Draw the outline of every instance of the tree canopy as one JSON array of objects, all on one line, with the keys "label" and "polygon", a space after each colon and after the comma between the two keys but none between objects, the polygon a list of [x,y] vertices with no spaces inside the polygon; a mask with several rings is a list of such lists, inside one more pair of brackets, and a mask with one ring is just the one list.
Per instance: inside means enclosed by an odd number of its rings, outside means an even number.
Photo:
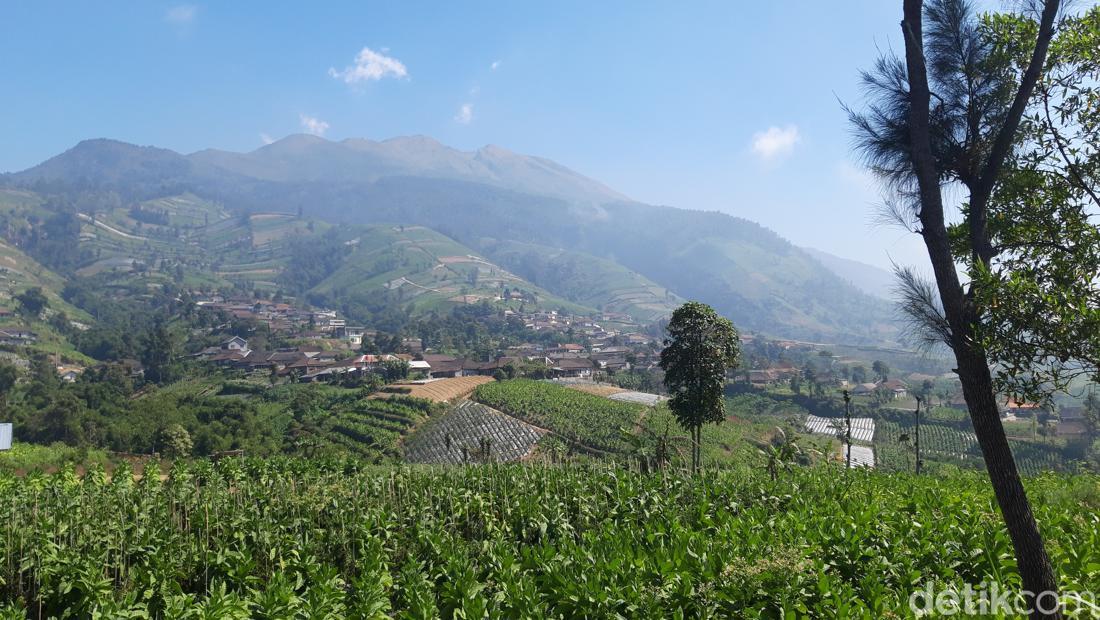
[{"label": "tree canopy", "polygon": [[668,334],[659,364],[665,372],[664,382],[670,394],[669,406],[681,426],[693,434],[693,469],[697,471],[699,464],[699,432],[703,424],[721,422],[724,418],[724,389],[727,369],[737,366],[740,353],[740,345],[737,333],[731,321],[719,315],[708,305],[698,302],[687,302],[673,313],[667,328]]}]

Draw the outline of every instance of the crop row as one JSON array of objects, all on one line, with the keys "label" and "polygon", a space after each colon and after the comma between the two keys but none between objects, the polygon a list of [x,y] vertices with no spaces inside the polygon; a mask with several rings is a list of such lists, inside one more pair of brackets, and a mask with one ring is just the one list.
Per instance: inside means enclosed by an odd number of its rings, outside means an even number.
[{"label": "crop row", "polygon": [[521,421],[494,410],[484,405],[467,401],[459,405],[453,410],[427,423],[404,442],[405,458],[411,462],[436,464],[474,462],[505,462],[521,459],[529,453],[545,432]]},{"label": "crop row", "polygon": [[326,448],[330,451],[351,453],[361,457],[376,458],[383,455],[394,456],[398,454],[398,443],[414,424],[430,415],[430,404],[406,398],[384,400],[363,398],[331,399],[326,406],[303,418],[303,429],[319,447]]},{"label": "crop row", "polygon": [[[467,618],[674,617],[907,617],[910,591],[927,581],[957,585],[996,581],[1011,589],[1018,581],[1010,542],[1002,527],[984,475],[964,472],[940,478],[796,468],[773,482],[763,471],[715,472],[693,480],[674,473],[645,475],[608,467],[483,466],[438,468],[366,468],[353,462],[229,459],[176,466],[163,481],[153,474],[136,481],[118,471],[110,480],[98,469],[79,479],[71,471],[21,478],[0,475],[0,509],[6,524],[0,547],[0,617],[340,618],[419,617]],[[1090,592],[1100,580],[1100,520],[1095,477],[1046,476],[1027,480],[1063,588]],[[847,479],[838,493],[837,475]]]},{"label": "crop row", "polygon": [[620,428],[631,429],[648,408],[642,405],[614,401],[550,383],[523,379],[481,384],[474,393],[474,399],[536,425],[553,431],[568,440],[600,450],[616,450],[622,446]]},{"label": "crop row", "polygon": [[[920,437],[922,451],[945,454],[959,457],[978,454],[977,449],[976,437],[970,432],[960,431],[940,424],[921,424]],[[915,426],[902,426],[895,422],[885,421],[879,421],[876,426],[875,443],[897,444],[903,435],[907,435],[911,446],[916,441]]]}]

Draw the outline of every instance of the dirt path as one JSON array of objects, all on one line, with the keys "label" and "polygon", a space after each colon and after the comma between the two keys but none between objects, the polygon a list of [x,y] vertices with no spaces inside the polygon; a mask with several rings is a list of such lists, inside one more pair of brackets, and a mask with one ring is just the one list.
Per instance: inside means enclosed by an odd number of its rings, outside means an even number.
[{"label": "dirt path", "polygon": [[131,240],[150,241],[150,239],[146,237],[130,234],[112,227],[83,213],[77,213],[78,217],[84,221],[92,223],[96,227],[102,228],[112,233]]}]

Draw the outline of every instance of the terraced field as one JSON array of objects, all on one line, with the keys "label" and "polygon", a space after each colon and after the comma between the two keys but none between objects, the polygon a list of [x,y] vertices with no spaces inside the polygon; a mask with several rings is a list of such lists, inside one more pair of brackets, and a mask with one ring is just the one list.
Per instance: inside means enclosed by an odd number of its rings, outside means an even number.
[{"label": "terraced field", "polygon": [[400,456],[399,443],[414,427],[435,413],[434,404],[427,401],[408,398],[397,398],[390,400],[362,398],[353,393],[344,394],[333,393],[302,418],[302,440],[319,448],[334,447],[341,451],[372,460],[382,456]]},{"label": "terraced field", "polygon": [[[976,437],[973,433],[961,431],[942,425],[932,424],[922,424],[921,429],[922,452],[930,453],[937,453],[958,458],[969,455],[981,455],[977,451]],[[914,439],[914,427],[908,426],[903,427],[895,422],[879,420],[876,427],[875,438],[876,443],[896,444],[902,434],[909,434],[910,441]]]},{"label": "terraced field", "polygon": [[[931,423],[921,423],[921,445],[922,459],[925,463],[934,462],[948,463],[971,468],[984,468],[984,463],[976,437],[972,432],[958,430],[946,425]],[[880,465],[893,470],[912,469],[915,458],[915,426],[879,420],[876,427],[875,444]],[[1058,446],[1051,445],[1040,440],[1009,439],[1018,466],[1023,473],[1033,475],[1046,471],[1067,469],[1067,464]],[[908,434],[909,442],[898,441],[902,434]]]},{"label": "terraced field", "polygon": [[576,390],[597,396],[605,397],[609,397],[616,394],[628,391],[617,386],[604,384],[569,382],[561,382],[560,385]]},{"label": "terraced field", "polygon": [[447,378],[418,383],[399,383],[388,386],[384,391],[374,394],[371,398],[390,398],[396,395],[401,395],[428,400],[436,403],[453,402],[469,396],[478,386],[495,381],[491,376],[470,376],[464,377]]},{"label": "terraced field", "polygon": [[619,402],[549,383],[524,379],[483,384],[474,391],[474,399],[535,425],[552,430],[565,439],[598,451],[614,451],[623,447],[620,429],[632,429],[649,409],[645,406],[632,403]]},{"label": "terraced field", "polygon": [[641,392],[624,390],[607,396],[613,400],[624,402],[639,404],[652,407],[664,402],[668,398],[655,394]]},{"label": "terraced field", "polygon": [[417,463],[442,464],[458,464],[477,461],[506,462],[519,460],[526,457],[547,432],[481,404],[465,401],[449,412],[430,420],[406,439],[404,447],[406,461]]}]

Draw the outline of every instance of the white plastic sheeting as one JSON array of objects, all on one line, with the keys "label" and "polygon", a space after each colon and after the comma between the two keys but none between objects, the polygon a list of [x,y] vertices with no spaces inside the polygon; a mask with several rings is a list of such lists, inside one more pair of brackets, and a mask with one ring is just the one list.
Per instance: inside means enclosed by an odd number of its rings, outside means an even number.
[{"label": "white plastic sheeting", "polygon": [[[805,424],[806,431],[813,434],[829,435],[843,438],[847,428],[844,418],[825,418],[812,415],[808,415]],[[874,418],[851,418],[852,437],[853,441],[873,442],[875,427]]]}]

